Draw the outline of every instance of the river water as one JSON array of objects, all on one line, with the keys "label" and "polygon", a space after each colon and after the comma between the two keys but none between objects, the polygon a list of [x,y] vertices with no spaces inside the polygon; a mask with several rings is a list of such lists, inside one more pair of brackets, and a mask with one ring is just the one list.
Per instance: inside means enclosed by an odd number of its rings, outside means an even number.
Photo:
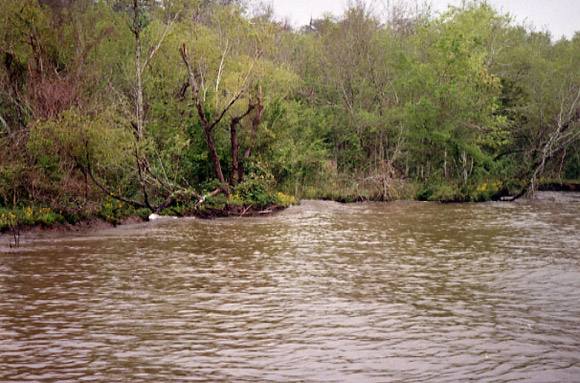
[{"label": "river water", "polygon": [[172,219],[81,234],[40,234],[23,239],[19,249],[0,248],[0,382],[8,382],[366,382],[442,382],[465,381],[498,382],[580,382],[580,201],[576,194],[563,199],[549,193],[538,203],[445,204],[413,202],[342,204],[308,200],[273,217],[216,220]]}]

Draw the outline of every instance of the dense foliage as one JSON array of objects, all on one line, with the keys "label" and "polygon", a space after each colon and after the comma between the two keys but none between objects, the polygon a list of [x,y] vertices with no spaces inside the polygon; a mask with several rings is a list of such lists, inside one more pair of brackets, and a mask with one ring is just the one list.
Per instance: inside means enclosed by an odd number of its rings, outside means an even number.
[{"label": "dense foliage", "polygon": [[232,202],[266,205],[290,199],[277,191],[300,196],[342,199],[371,198],[420,198],[448,201],[478,201],[536,188],[541,179],[580,179],[580,36],[553,42],[549,34],[525,29],[483,2],[473,1],[436,15],[424,7],[381,7],[382,3],[353,2],[340,18],[317,19],[297,31],[275,20],[270,8],[239,1],[209,0],[4,0],[0,1],[0,151],[0,207],[54,221],[48,210],[24,211],[30,205],[71,212],[79,208],[105,211],[103,202],[153,211],[196,203],[216,189]]}]

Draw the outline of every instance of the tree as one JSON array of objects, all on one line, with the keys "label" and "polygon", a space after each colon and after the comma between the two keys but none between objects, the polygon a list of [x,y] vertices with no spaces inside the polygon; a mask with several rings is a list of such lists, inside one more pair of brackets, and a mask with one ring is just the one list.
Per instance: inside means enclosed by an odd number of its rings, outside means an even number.
[{"label": "tree", "polygon": [[523,79],[522,84],[530,98],[526,100],[525,108],[522,112],[528,124],[522,126],[530,139],[531,146],[526,150],[529,157],[529,166],[524,173],[529,177],[529,191],[532,195],[537,190],[539,178],[549,165],[549,161],[575,144],[580,138],[580,75],[577,69],[580,64],[580,39],[577,37],[571,41],[561,41],[553,45],[536,45],[537,52],[531,55],[532,59],[530,68]]},{"label": "tree", "polygon": [[[224,176],[213,138],[212,131],[222,120],[226,114],[235,104],[247,89],[248,81],[255,63],[259,56],[257,52],[254,62],[251,65],[239,88],[233,95],[221,111],[216,110],[215,118],[211,124],[204,110],[204,101],[201,95],[198,83],[187,53],[185,44],[183,44],[180,53],[187,70],[197,112],[205,134],[206,142],[218,179],[224,193],[229,194],[229,188]],[[256,115],[253,121],[255,128],[251,129],[254,136],[260,122],[260,118],[262,109],[261,100],[261,89],[257,104],[253,104],[250,100],[247,110],[241,115],[236,117],[232,117],[230,126],[231,132],[232,155],[233,159],[235,173],[239,173],[239,144],[237,138],[237,127],[241,120],[250,114],[253,109],[257,107]],[[216,90],[219,88],[220,78],[223,68],[223,64],[227,53],[227,44],[226,46],[216,80]],[[251,147],[249,147],[248,157],[251,152]]]}]

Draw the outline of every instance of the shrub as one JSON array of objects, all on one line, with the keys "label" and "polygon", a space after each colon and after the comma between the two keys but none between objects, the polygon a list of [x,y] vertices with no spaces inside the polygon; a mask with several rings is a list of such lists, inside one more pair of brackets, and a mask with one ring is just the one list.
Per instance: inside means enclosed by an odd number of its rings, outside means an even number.
[{"label": "shrub", "polygon": [[254,163],[247,167],[249,167],[247,175],[245,180],[234,188],[233,193],[237,198],[242,200],[248,204],[267,205],[277,202],[277,198],[273,191],[273,187],[275,183],[275,179],[267,168],[260,163]]}]

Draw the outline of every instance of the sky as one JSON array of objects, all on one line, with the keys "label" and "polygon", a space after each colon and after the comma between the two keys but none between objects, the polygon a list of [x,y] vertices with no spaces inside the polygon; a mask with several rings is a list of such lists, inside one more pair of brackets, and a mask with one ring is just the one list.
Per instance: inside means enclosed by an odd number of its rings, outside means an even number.
[{"label": "sky", "polygon": [[[488,0],[488,2],[504,13],[509,13],[515,20],[517,24],[533,25],[536,31],[550,30],[553,40],[557,40],[564,36],[569,39],[573,36],[575,31],[580,31],[580,0]],[[347,0],[266,0],[263,2],[272,4],[276,13],[279,18],[288,17],[292,25],[297,26],[308,24],[310,17],[316,18],[322,16],[325,12],[329,12],[336,16],[340,16],[345,8]],[[462,0],[431,0],[434,9],[440,11],[445,10],[449,4],[454,5],[460,5]]]}]

